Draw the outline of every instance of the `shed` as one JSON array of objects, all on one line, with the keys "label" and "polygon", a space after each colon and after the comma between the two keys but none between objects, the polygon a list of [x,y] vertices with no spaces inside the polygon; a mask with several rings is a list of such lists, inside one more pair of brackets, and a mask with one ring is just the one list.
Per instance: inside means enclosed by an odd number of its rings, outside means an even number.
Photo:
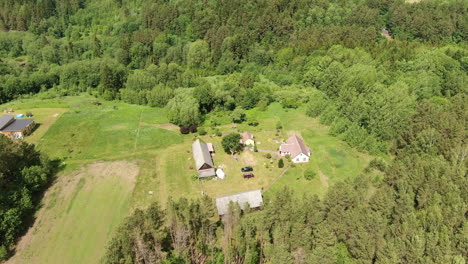
[{"label": "shed", "polygon": [[263,200],[261,190],[252,190],[250,191],[243,192],[230,195],[218,197],[216,199],[216,206],[218,211],[218,215],[223,216],[228,210],[230,202],[238,203],[241,208],[245,208],[246,204],[252,209],[258,208],[262,206]]},{"label": "shed", "polygon": [[207,145],[208,151],[212,154],[214,154],[215,153],[214,148],[212,143],[206,143]]}]

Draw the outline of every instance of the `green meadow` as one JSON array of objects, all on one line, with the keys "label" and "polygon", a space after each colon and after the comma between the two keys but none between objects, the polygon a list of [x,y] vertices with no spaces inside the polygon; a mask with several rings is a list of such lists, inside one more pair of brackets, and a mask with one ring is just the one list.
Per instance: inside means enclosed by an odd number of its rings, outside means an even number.
[{"label": "green meadow", "polygon": [[[247,111],[247,115],[256,117],[259,122],[258,127],[245,124],[231,124],[228,113],[207,116],[204,127],[209,134],[201,137],[197,134],[181,135],[176,127],[168,123],[164,109],[132,105],[119,102],[108,102],[87,96],[77,96],[44,100],[24,99],[2,106],[35,113],[40,127],[26,141],[38,144],[37,148],[54,158],[61,159],[64,168],[57,176],[55,183],[47,192],[33,226],[19,243],[15,255],[8,263],[96,263],[103,255],[106,243],[123,218],[135,208],[145,207],[152,202],[157,201],[164,205],[169,197],[184,197],[197,198],[204,194],[214,197],[254,189],[263,189],[266,196],[271,196],[288,186],[300,195],[306,193],[322,196],[329,186],[341,180],[358,177],[373,157],[357,151],[335,137],[328,135],[328,128],[304,114],[304,109],[284,109],[276,102],[263,111],[256,109]],[[222,165],[228,177],[224,180],[196,180],[190,144],[198,137],[214,144],[216,152],[214,158],[215,166]],[[312,155],[309,163],[296,165],[285,161],[285,168],[278,168],[278,158],[274,153],[269,160],[265,151],[276,151],[282,140],[293,134],[300,134],[311,149]],[[248,131],[254,134],[259,151],[245,151],[235,158],[221,149],[221,138],[213,135],[216,129],[224,134]],[[253,165],[255,177],[251,179],[243,179],[240,168],[247,165]],[[303,178],[303,171],[310,168],[316,172],[316,177],[310,180]],[[211,118],[216,118],[222,122],[216,127],[211,127]],[[282,129],[276,130],[277,123],[282,123]]]}]

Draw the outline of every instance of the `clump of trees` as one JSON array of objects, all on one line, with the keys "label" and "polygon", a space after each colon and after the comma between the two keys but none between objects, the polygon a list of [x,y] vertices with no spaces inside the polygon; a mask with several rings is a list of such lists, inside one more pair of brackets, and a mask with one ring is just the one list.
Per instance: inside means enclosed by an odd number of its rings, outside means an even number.
[{"label": "clump of trees", "polygon": [[39,203],[41,195],[50,182],[56,166],[44,155],[35,150],[33,145],[22,142],[15,142],[0,134],[0,235],[0,260],[6,259],[16,240],[24,231],[32,217]]},{"label": "clump of trees", "polygon": [[228,153],[232,155],[236,153],[238,153],[242,151],[243,147],[240,142],[241,138],[241,135],[238,133],[232,133],[227,135],[222,138],[221,144],[225,152]]}]

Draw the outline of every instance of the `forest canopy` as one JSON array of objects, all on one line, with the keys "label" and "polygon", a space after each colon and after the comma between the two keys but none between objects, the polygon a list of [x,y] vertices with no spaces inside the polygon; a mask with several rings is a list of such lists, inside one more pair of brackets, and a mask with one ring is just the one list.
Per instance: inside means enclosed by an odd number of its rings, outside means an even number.
[{"label": "forest canopy", "polygon": [[[331,187],[325,197],[297,197],[288,189],[265,203],[262,212],[248,213],[234,206],[226,218],[214,221],[211,200],[171,200],[163,210],[157,203],[145,210],[138,210],[127,219],[109,245],[104,263],[436,263],[465,263],[468,252],[467,232],[468,188],[466,173],[467,155],[468,50],[466,41],[468,32],[468,2],[461,0],[436,1],[370,0],[206,0],[202,1],[128,0],[0,0],[0,103],[30,96],[49,98],[85,93],[107,100],[121,100],[127,103],[165,108],[170,122],[184,128],[217,121],[206,119],[210,113],[229,112],[234,123],[250,122],[244,111],[255,108],[261,111],[274,101],[286,108],[297,108],[330,127],[330,133],[360,150],[375,154],[391,154],[393,159],[387,164],[375,159],[356,181],[341,182]],[[0,136],[0,164],[0,180],[1,198],[0,255],[13,244],[23,226],[24,220],[37,203],[33,198],[43,190],[52,172],[47,159],[26,144],[14,145]],[[380,170],[385,176],[380,182],[368,177],[369,170]],[[8,163],[11,159],[22,160],[20,164]],[[14,154],[3,153],[8,147]]]}]

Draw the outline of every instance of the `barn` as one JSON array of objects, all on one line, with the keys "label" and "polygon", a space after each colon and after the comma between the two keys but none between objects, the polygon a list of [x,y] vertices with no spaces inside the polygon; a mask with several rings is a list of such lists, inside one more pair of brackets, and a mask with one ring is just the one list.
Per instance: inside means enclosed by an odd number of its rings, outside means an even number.
[{"label": "barn", "polygon": [[193,157],[195,162],[196,168],[199,178],[207,178],[211,177],[216,176],[214,165],[210,151],[207,144],[197,139],[192,145],[192,149]]}]

